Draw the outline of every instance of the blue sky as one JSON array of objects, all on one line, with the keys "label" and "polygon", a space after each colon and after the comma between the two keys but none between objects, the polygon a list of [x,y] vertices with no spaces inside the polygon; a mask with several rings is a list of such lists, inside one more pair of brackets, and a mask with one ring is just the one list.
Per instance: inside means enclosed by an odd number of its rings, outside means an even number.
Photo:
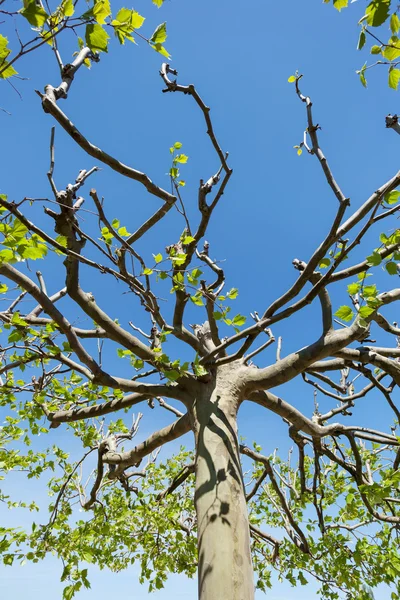
[{"label": "blue sky", "polygon": [[[166,44],[181,83],[194,83],[208,105],[223,149],[229,151],[234,174],[206,238],[211,242],[211,255],[224,263],[228,286],[240,288],[235,310],[248,316],[251,310],[261,311],[297,277],[291,265],[294,257],[306,260],[327,230],[337,205],[315,160],[304,153],[300,158],[292,147],[302,141],[306,112],[286,79],[297,69],[304,74],[302,90],[313,98],[315,119],[322,127],[320,141],[338,181],[354,207],[397,172],[400,139],[383,125],[386,113],[399,111],[399,97],[386,86],[386,72],[372,70],[367,91],[361,86],[355,73],[367,57],[356,51],[358,18],[362,15],[362,0],[341,14],[319,0],[277,2],[253,0],[247,2],[167,0],[159,11],[147,0],[139,0],[134,7],[148,18],[143,28],[148,35],[162,21],[166,20],[169,36]],[[169,147],[178,140],[190,158],[181,175],[188,183],[182,192],[190,214],[195,216],[198,179],[207,179],[219,166],[205,134],[204,122],[191,97],[161,93],[162,83],[158,73],[162,58],[144,44],[120,46],[113,39],[109,53],[89,71],[79,71],[67,101],[60,102],[61,107],[90,140],[128,164],[147,173],[157,184],[168,187]],[[29,197],[49,197],[47,173],[51,117],[43,113],[34,90],[58,82],[57,65],[48,47],[21,60],[16,69],[29,80],[16,82],[21,98],[4,82],[0,105],[13,114],[0,113],[0,122],[3,144],[0,190],[14,200]],[[104,199],[111,218],[117,217],[132,232],[160,203],[133,182],[119,177],[106,167],[89,181]],[[38,565],[1,570],[0,596],[20,600],[28,590],[45,600],[60,596],[59,566],[51,559]],[[278,446],[284,455],[288,448],[285,429],[275,417],[261,411],[258,407],[246,406],[240,412],[240,432],[248,441],[257,440],[268,453]],[[138,305],[118,286],[88,272],[84,287],[94,293],[106,310],[126,324],[129,319],[148,329]],[[75,178],[79,170],[96,165],[58,128],[56,134],[56,181],[60,189]],[[139,586],[134,571],[116,576],[105,572],[92,577],[92,590],[83,592],[81,597],[88,600],[115,593],[122,599],[147,597],[146,589]],[[282,335],[284,354],[311,342],[319,332],[318,312],[312,306],[301,315],[273,329],[276,336]],[[138,248],[148,258],[176,240],[184,226],[173,211]],[[293,382],[283,391],[284,397],[311,415],[313,408],[313,390]],[[174,577],[165,590],[150,597],[164,599],[195,597],[195,583]],[[143,437],[170,420],[167,413],[146,411],[139,436]],[[63,285],[59,258],[39,266],[47,276],[51,293]],[[268,596],[272,600],[295,597],[311,598],[316,587],[293,590],[283,583]],[[354,415],[386,428],[384,409],[376,416],[373,397]],[[125,374],[116,357],[115,347],[106,346],[107,365],[114,374]],[[65,63],[77,46],[72,34],[60,45]],[[346,301],[345,286],[338,285],[332,296],[335,307]],[[49,444],[61,435],[64,448],[71,444],[66,429],[51,433]],[[204,318],[194,306],[188,311],[189,323]],[[0,31],[14,41],[13,25],[5,22]],[[32,217],[51,231],[40,210],[32,210]],[[26,520],[26,515],[7,515],[0,506],[2,520]],[[397,285],[378,274],[382,290]],[[9,484],[15,492],[26,486],[21,478]],[[377,244],[378,232],[374,231],[369,238],[370,248]],[[377,600],[390,598],[384,589],[377,594]],[[265,364],[274,359],[273,350],[263,358]],[[171,353],[180,356],[181,347],[172,345]],[[78,322],[85,327],[90,323],[80,315]],[[85,187],[87,210],[92,207]],[[67,302],[64,309],[76,320]],[[44,501],[44,490],[34,490]],[[331,407],[323,398],[320,406]]]}]

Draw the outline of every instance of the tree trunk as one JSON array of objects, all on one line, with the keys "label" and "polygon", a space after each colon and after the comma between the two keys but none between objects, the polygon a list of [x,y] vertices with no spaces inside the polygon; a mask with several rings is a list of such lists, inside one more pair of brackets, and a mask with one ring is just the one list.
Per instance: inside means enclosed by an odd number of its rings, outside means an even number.
[{"label": "tree trunk", "polygon": [[207,392],[196,399],[193,410],[196,444],[196,483],[195,500],[198,528],[198,545],[199,567],[198,572],[199,600],[254,600],[253,568],[251,559],[248,515],[239,454],[236,417],[238,404],[235,394],[224,381],[219,385],[215,381],[211,384],[206,384]]}]

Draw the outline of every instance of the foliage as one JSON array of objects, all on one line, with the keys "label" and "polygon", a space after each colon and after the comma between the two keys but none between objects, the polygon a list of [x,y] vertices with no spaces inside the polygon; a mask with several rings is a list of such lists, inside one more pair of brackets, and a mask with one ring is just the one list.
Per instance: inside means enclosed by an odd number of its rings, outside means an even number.
[{"label": "foliage", "polygon": [[[24,0],[22,9],[16,12],[2,10],[3,14],[13,17],[17,16],[17,24],[28,37],[27,29],[22,21],[26,20],[35,34],[23,42],[19,34],[20,50],[12,54],[12,50],[8,45],[8,39],[0,34],[0,78],[7,79],[17,75],[14,65],[17,61],[30,52],[47,44],[57,52],[59,37],[68,31],[72,31],[78,34],[84,29],[84,38],[87,45],[94,53],[108,52],[110,33],[114,33],[120,44],[124,44],[127,39],[135,44],[135,34],[148,43],[155,51],[168,58],[169,54],[163,45],[167,38],[166,23],[159,24],[153,34],[147,37],[138,30],[143,26],[145,18],[133,9],[120,8],[113,19],[111,4],[109,0],[95,0],[86,4],[85,9],[81,8],[79,3],[71,0],[64,0],[51,11],[47,2],[46,11],[41,0]],[[153,4],[159,7],[163,4],[163,0],[153,0]],[[78,46],[81,49],[82,42],[81,38],[76,35]],[[89,67],[91,62],[87,60],[85,64]]]},{"label": "foliage", "polygon": [[[370,41],[369,51],[372,56],[372,62],[366,62],[357,72],[363,86],[367,87],[366,72],[367,70],[379,65],[386,65],[388,68],[388,84],[390,88],[397,90],[399,85],[400,77],[399,61],[400,53],[400,41],[398,35],[400,29],[399,6],[397,3],[391,0],[373,0],[367,4],[364,14],[359,19],[360,32],[357,47],[358,51],[368,47],[367,41]],[[347,0],[332,0],[333,6],[340,12],[343,8],[347,8],[352,3]],[[326,4],[331,0],[324,0]]]}]

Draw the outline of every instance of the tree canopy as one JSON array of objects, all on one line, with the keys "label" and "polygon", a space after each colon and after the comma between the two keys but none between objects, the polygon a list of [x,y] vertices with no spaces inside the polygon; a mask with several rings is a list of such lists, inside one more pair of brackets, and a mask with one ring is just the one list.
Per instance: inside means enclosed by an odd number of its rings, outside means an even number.
[{"label": "tree canopy", "polygon": [[[265,298],[240,270],[229,282],[223,258],[213,250],[221,233],[212,226],[218,210],[227,224],[233,177],[231,161],[211,109],[213,97],[204,97],[194,72],[187,81],[169,61],[165,21],[145,34],[146,23],[137,10],[118,7],[114,15],[108,0],[99,0],[79,11],[79,2],[63,2],[56,7],[34,0],[15,13],[2,2],[4,18],[17,22],[15,47],[2,35],[2,79],[17,83],[26,55],[47,50],[53,62],[52,70],[42,72],[36,107],[47,115],[46,192],[16,198],[12,189],[0,195],[0,291],[2,295],[1,392],[0,464],[4,477],[26,477],[48,487],[50,507],[29,529],[0,526],[0,548],[4,565],[39,560],[52,553],[62,561],[63,597],[68,600],[90,586],[89,564],[118,571],[137,564],[150,590],[162,588],[170,572],[199,577],[200,600],[223,597],[252,600],[254,569],[256,588],[267,592],[273,570],[295,586],[316,578],[322,598],[371,598],[371,589],[382,583],[391,584],[391,599],[400,598],[398,553],[400,458],[398,387],[400,383],[400,331],[391,308],[399,299],[400,231],[397,227],[400,174],[394,172],[374,186],[366,198],[350,202],[322,149],[324,134],[301,72],[293,71],[286,89],[293,107],[301,108],[294,149],[306,160],[308,176],[324,179],[329,215],[320,225],[310,212],[307,225],[313,232],[312,243],[299,247],[290,282],[282,292],[273,281],[274,258],[261,239],[259,256],[247,255],[246,238],[252,235],[237,225],[237,242],[248,263],[261,259],[260,276],[269,279],[270,294]],[[112,138],[127,136],[133,115],[118,115],[111,105],[108,121],[97,122],[91,105],[107,88],[87,90],[79,108],[69,112],[70,97],[78,93],[89,68],[101,71],[111,32],[119,44],[140,38],[161,56],[159,85],[169,106],[187,104],[209,146],[198,180],[190,182],[192,154],[188,144],[174,138],[165,150],[168,157],[167,178],[141,169],[137,142],[129,161],[122,159]],[[389,65],[389,87],[397,88],[397,11],[391,12],[389,1],[374,0],[361,17],[360,51],[371,36],[379,43],[380,64]],[[285,454],[240,437],[236,413],[247,404],[256,407],[266,430],[282,420],[288,442]],[[10,508],[38,510],[38,505],[9,494],[6,482],[0,500]],[[180,437],[192,432],[193,450],[180,447]],[[240,302],[241,285],[250,289],[251,307]],[[97,179],[102,168],[115,178],[110,186]],[[295,323],[304,320],[310,325],[297,337]],[[389,115],[386,125],[398,132],[397,116]],[[266,232],[273,226],[267,206],[263,218]],[[380,31],[391,27],[389,43],[380,42]],[[251,212],[251,198],[242,198],[242,210]],[[373,399],[374,409],[363,411],[367,397]],[[358,72],[366,86],[367,63]],[[151,416],[163,410],[165,425]],[[174,455],[159,452],[171,442]],[[260,193],[268,193],[268,182],[260,181]],[[349,3],[337,0],[333,5],[339,11]],[[83,162],[72,175],[70,163]],[[157,141],[158,129],[147,134]]]}]

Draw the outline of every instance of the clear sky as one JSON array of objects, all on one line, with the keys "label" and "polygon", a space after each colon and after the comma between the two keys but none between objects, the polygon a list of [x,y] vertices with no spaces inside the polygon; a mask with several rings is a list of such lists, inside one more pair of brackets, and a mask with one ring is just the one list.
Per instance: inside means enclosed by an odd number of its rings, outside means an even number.
[{"label": "clear sky", "polygon": [[[333,7],[316,0],[234,2],[226,0],[167,0],[159,11],[149,0],[138,0],[134,8],[147,17],[144,27],[147,34],[166,19],[169,37],[166,43],[181,83],[195,83],[205,102],[211,106],[211,114],[223,149],[229,151],[234,174],[207,236],[213,256],[223,261],[229,287],[238,287],[240,294],[235,307],[241,314],[262,310],[297,277],[291,265],[294,257],[306,260],[328,227],[337,205],[314,159],[305,154],[298,158],[293,146],[302,140],[306,112],[286,79],[297,69],[304,74],[302,90],[313,98],[315,119],[322,127],[320,142],[342,187],[355,207],[398,171],[400,139],[383,125],[386,113],[399,111],[399,97],[386,86],[386,71],[371,71],[368,90],[363,89],[355,73],[367,57],[356,52],[357,21],[362,11],[361,0],[339,15]],[[162,59],[143,43],[121,47],[113,39],[109,54],[90,70],[79,71],[67,101],[59,105],[91,141],[128,164],[147,173],[157,184],[168,187],[169,146],[179,140],[190,160],[181,170],[187,185],[182,193],[191,213],[195,214],[198,182],[211,176],[219,166],[209,145],[201,115],[189,96],[160,93],[163,86],[158,72]],[[34,90],[60,81],[55,59],[47,47],[22,59],[16,68],[28,81],[15,81],[22,98],[7,84],[1,84],[1,106],[13,114],[0,113],[2,148],[0,191],[14,200],[29,197],[49,197],[47,173],[51,117],[44,114]],[[104,169],[90,180],[114,216],[131,231],[159,206],[158,201],[132,182]],[[60,565],[53,558],[36,565],[1,569],[0,598],[17,600],[29,597],[52,600],[61,596]],[[240,432],[248,441],[257,440],[268,454],[277,446],[284,453],[288,450],[286,431],[277,418],[247,405],[240,411]],[[135,570],[118,575],[92,571],[92,589],[81,593],[82,600],[105,598],[113,594],[122,600],[147,597],[147,589],[138,584]],[[104,289],[104,279],[87,272],[86,290],[94,291],[106,310],[125,323],[132,319],[147,328],[137,305],[116,286]],[[84,154],[60,128],[56,133],[56,182],[61,188],[74,179],[80,169],[93,167],[95,161]],[[281,324],[274,333],[282,336],[285,354],[312,341],[320,325],[313,320],[314,308],[307,309],[300,317]],[[171,213],[139,248],[146,256],[163,251],[166,245],[175,242],[184,225]],[[195,597],[195,583],[174,576],[165,590],[149,596],[161,600]],[[312,389],[291,382],[284,397],[312,415],[313,399]],[[267,596],[272,600],[315,597],[315,585],[295,590],[282,583]],[[146,411],[140,433],[141,439],[170,420],[167,413]],[[40,266],[50,282],[51,292],[58,290],[62,273],[55,258]],[[373,414],[373,398],[354,417],[373,417],[376,425],[386,428],[384,410]],[[0,506],[1,522],[28,523],[29,515],[7,512]],[[67,430],[60,428],[41,443],[71,444]],[[9,489],[22,494],[31,492],[22,477],[11,481]],[[76,43],[71,35],[60,47],[66,63]],[[111,371],[120,370],[114,347],[109,346],[107,360]],[[332,294],[335,307],[346,301],[345,285]],[[6,21],[0,28],[14,42],[13,24]],[[377,592],[376,600],[387,600],[391,594],[385,588]],[[35,484],[36,499],[45,500],[45,491]],[[201,318],[193,306],[188,323]],[[368,240],[374,248],[379,233],[374,232]],[[81,317],[79,324],[87,327],[88,321]],[[46,223],[40,212],[37,222]],[[331,407],[321,398],[321,406]]]}]

